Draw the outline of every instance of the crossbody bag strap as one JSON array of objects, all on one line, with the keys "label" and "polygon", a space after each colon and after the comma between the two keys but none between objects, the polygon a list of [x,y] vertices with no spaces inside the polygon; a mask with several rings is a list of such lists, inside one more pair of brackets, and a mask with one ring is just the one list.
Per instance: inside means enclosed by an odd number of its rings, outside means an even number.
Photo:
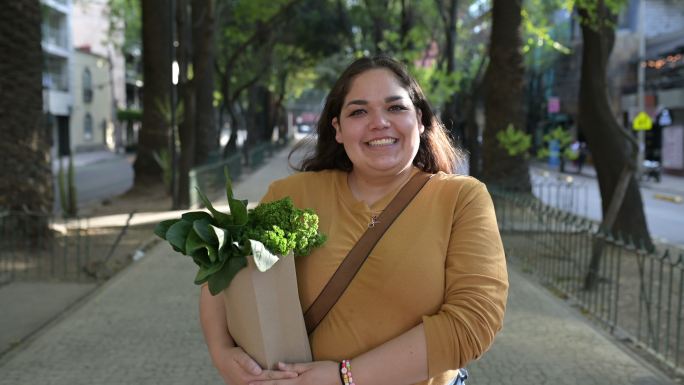
[{"label": "crossbody bag strap", "polygon": [[419,172],[406,183],[381,214],[364,233],[347,255],[313,303],[303,315],[308,333],[311,334],[341,296],[352,280],[374,247],[386,231],[432,176],[433,174]]}]

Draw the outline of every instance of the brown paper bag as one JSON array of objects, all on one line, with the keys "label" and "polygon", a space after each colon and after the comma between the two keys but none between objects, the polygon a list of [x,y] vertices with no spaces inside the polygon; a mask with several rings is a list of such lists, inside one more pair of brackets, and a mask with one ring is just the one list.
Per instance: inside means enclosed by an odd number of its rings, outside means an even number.
[{"label": "brown paper bag", "polygon": [[238,272],[223,293],[229,332],[237,345],[241,347],[265,369],[272,369],[280,362],[310,362],[312,358],[298,293],[294,257],[290,254],[277,261],[268,271],[262,272],[256,269],[252,256],[247,256],[248,266]]}]

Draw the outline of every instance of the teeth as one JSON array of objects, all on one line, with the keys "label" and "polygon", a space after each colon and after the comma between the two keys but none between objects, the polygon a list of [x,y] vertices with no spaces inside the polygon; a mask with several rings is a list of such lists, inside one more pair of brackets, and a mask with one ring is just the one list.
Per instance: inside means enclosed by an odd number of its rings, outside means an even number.
[{"label": "teeth", "polygon": [[394,144],[397,140],[393,138],[383,138],[385,139],[381,139],[370,141],[367,143],[371,146],[381,146],[385,145]]}]

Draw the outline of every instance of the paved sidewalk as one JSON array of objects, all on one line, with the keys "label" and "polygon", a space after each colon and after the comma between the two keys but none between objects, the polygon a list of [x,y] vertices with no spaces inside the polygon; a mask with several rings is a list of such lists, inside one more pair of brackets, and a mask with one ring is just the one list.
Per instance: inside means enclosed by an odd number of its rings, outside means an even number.
[{"label": "paved sidewalk", "polygon": [[[192,283],[196,266],[187,258],[172,252],[166,244],[161,242],[148,250],[146,256],[100,287],[76,308],[69,311],[25,343],[0,359],[0,385],[35,384],[73,385],[126,384],[221,384],[220,379],[212,367],[202,338],[197,311],[198,288]],[[511,289],[504,329],[491,350],[479,361],[470,366],[471,378],[468,384],[672,384],[666,378],[648,365],[617,347],[614,341],[597,330],[570,308],[512,267],[510,273]],[[257,201],[271,180],[287,175],[287,152],[280,152],[266,166],[235,184],[235,196]]]}]

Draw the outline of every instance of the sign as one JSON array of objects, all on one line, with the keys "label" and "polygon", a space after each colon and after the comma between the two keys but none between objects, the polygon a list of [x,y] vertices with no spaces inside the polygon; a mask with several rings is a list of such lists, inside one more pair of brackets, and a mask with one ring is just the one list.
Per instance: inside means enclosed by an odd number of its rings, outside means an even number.
[{"label": "sign", "polygon": [[652,120],[649,115],[642,111],[637,114],[633,121],[633,129],[636,131],[640,131],[651,130],[653,124]]},{"label": "sign", "polygon": [[672,124],[672,120],[670,112],[668,109],[663,109],[660,114],[658,118],[658,125],[662,126],[662,127],[671,125]]},{"label": "sign", "polygon": [[547,112],[550,113],[556,113],[560,112],[560,99],[557,97],[549,97],[547,104]]}]

